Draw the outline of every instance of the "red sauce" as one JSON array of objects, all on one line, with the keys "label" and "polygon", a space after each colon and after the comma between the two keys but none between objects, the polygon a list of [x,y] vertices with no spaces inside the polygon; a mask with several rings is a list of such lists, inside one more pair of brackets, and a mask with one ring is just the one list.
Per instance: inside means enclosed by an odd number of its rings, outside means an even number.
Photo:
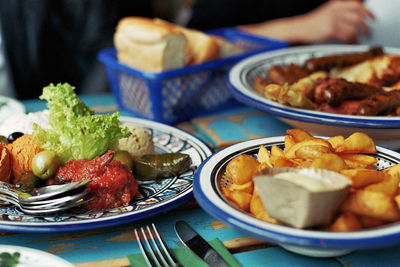
[{"label": "red sauce", "polygon": [[94,196],[94,199],[83,205],[82,208],[94,210],[99,209],[115,208],[127,205],[129,205],[130,200],[135,196],[138,188],[138,184],[133,175],[132,171],[123,163],[112,160],[114,153],[115,152],[110,150],[105,154],[92,160],[83,159],[81,160],[73,160],[69,161],[59,169],[56,175],[57,179],[66,182],[74,182],[89,179],[91,180],[87,187]]}]

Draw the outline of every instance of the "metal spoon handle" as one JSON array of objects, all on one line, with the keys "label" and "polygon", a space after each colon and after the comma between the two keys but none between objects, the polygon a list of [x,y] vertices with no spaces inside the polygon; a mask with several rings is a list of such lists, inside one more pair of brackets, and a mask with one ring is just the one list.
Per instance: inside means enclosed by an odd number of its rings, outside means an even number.
[{"label": "metal spoon handle", "polygon": [[2,193],[10,196],[16,198],[18,198],[18,194],[16,192],[17,188],[16,188],[12,185],[8,183],[0,181],[0,193]]}]

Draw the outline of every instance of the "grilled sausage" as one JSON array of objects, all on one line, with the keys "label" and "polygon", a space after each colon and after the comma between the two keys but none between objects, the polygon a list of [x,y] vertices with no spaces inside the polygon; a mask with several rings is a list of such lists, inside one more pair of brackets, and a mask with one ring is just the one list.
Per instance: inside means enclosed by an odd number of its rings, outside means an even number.
[{"label": "grilled sausage", "polygon": [[308,59],[304,64],[304,68],[310,72],[312,72],[320,70],[324,70],[328,71],[332,68],[336,67],[340,68],[356,64],[376,56],[383,55],[383,49],[380,47],[373,47],[367,51],[358,53],[353,53],[332,55]]},{"label": "grilled sausage", "polygon": [[383,92],[382,88],[367,84],[355,82],[350,82],[344,79],[340,78],[329,78],[319,83],[315,89],[315,102],[320,103],[325,102],[333,106],[337,106],[341,104],[344,100],[352,100],[363,99],[370,96]]},{"label": "grilled sausage", "polygon": [[361,101],[356,113],[356,115],[360,115],[371,116],[378,115],[397,108],[400,107],[400,90],[394,90],[387,92],[382,92],[374,95],[366,99]]}]

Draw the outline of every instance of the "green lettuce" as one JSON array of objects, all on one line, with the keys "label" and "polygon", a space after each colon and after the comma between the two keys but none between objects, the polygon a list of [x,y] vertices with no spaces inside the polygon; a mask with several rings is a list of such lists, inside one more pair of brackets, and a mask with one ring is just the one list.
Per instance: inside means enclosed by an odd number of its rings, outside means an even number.
[{"label": "green lettuce", "polygon": [[75,88],[67,83],[62,84],[60,83],[56,85],[52,84],[43,88],[43,93],[39,98],[47,101],[47,105],[49,110],[49,129],[45,129],[34,123],[33,133],[35,143],[44,149],[54,151],[64,163],[69,160],[92,159],[97,156],[104,154],[107,150],[115,148],[119,139],[129,136],[131,132],[126,128],[121,130],[119,118],[119,112],[101,115],[94,114],[92,110],[84,104],[74,92]]}]

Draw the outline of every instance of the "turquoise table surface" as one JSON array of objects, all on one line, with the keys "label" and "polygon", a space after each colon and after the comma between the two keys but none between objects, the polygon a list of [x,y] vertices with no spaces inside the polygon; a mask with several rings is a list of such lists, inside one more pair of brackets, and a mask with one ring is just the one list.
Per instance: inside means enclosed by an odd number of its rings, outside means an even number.
[{"label": "turquoise table surface", "polygon": [[[174,223],[178,220],[184,219],[207,240],[219,238],[239,262],[243,266],[255,267],[268,266],[348,266],[356,267],[361,266],[400,266],[400,246],[376,250],[357,251],[344,256],[332,258],[314,258],[298,255],[287,251],[276,245],[255,239],[225,225],[200,208],[193,199],[186,203],[182,203],[182,207],[165,213],[156,217],[130,223],[116,227],[72,233],[25,234],[11,233],[0,233],[0,244],[16,245],[38,249],[52,253],[78,266],[130,266],[125,255],[140,253],[140,252],[132,230],[155,222],[168,246],[172,248],[179,246],[178,239],[174,232]],[[223,146],[246,139],[260,136],[282,134],[289,126],[268,115],[250,108],[240,106],[222,113],[195,119],[189,122],[180,124],[178,126],[193,133],[216,149]],[[109,95],[84,95],[80,98],[89,106],[99,112],[117,111],[117,106],[113,98]],[[34,100],[22,101],[28,113],[46,108],[45,102]],[[121,112],[121,115],[129,116],[129,113]]]}]

